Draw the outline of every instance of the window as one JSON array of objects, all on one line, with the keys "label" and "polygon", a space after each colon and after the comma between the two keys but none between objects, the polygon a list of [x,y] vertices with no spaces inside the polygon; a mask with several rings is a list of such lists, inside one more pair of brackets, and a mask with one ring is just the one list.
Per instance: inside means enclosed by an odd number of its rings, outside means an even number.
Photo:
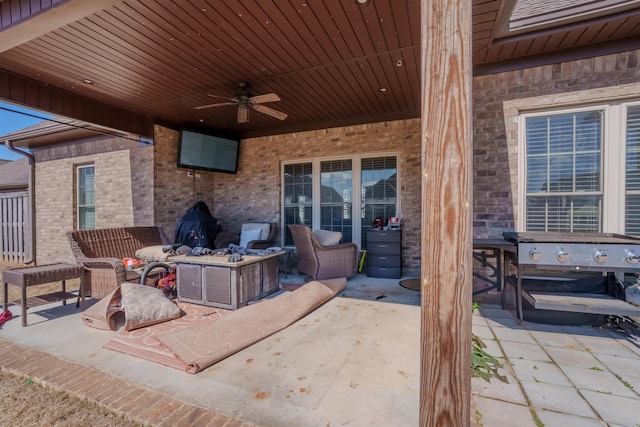
[{"label": "window", "polygon": [[77,166],[77,228],[80,230],[91,229],[95,229],[96,224],[95,217],[95,168],[92,166]]},{"label": "window", "polygon": [[628,107],[626,122],[626,157],[625,180],[625,215],[626,233],[635,236],[640,236],[640,106]]},{"label": "window", "polygon": [[526,223],[527,231],[542,231],[595,232],[600,230],[602,193],[600,178],[601,164],[601,142],[602,136],[601,111],[590,111],[535,117],[527,117],[526,122],[526,152],[527,158],[526,171]]},{"label": "window", "polygon": [[524,166],[524,227],[526,231],[555,232],[598,232],[619,233],[640,236],[640,105],[629,103],[612,104],[548,113],[527,114],[523,116]]},{"label": "window", "polygon": [[285,246],[293,246],[293,240],[287,226],[291,224],[303,224],[315,229],[319,228],[342,232],[342,242],[353,242],[366,249],[366,229],[370,227],[374,218],[379,216],[387,220],[399,211],[399,196],[397,188],[397,155],[387,155],[382,157],[357,156],[338,159],[317,159],[301,163],[287,163],[283,165],[283,225]]}]

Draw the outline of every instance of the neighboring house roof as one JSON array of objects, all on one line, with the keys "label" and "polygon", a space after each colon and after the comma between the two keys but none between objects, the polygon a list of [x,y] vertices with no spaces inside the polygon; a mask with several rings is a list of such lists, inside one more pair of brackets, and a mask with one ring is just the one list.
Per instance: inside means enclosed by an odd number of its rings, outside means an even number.
[{"label": "neighboring house roof", "polygon": [[19,189],[23,189],[28,187],[29,175],[29,165],[27,157],[21,159],[0,164],[0,190]]}]

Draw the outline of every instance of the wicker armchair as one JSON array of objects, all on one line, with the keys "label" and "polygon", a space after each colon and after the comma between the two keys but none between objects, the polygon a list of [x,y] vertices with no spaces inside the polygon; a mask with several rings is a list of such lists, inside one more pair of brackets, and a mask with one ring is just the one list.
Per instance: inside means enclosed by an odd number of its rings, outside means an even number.
[{"label": "wicker armchair", "polygon": [[85,266],[85,287],[87,294],[94,298],[101,298],[107,295],[118,286],[127,280],[127,274],[122,258],[135,258],[136,251],[145,247],[171,244],[161,227],[149,226],[143,227],[129,227],[89,230],[80,230],[67,233],[73,254],[77,263]]},{"label": "wicker armchair", "polygon": [[240,233],[233,233],[226,231],[221,232],[215,240],[215,248],[227,248],[232,243],[236,245],[240,245],[242,238],[242,231],[265,227],[268,227],[268,233],[265,232],[259,239],[247,241],[246,249],[266,249],[271,245],[276,233],[277,223],[245,223],[242,224]]},{"label": "wicker armchair", "polygon": [[355,243],[345,243],[332,246],[322,246],[318,241],[310,228],[302,225],[288,225],[291,232],[299,258],[297,271],[308,275],[314,280],[318,280],[338,278],[350,278],[356,275],[357,271],[358,255],[359,249]]}]

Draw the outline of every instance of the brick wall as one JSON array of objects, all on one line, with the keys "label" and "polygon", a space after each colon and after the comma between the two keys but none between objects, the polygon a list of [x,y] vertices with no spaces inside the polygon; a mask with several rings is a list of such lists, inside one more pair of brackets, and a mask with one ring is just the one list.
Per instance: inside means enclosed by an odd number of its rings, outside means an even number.
[{"label": "brick wall", "polygon": [[[420,269],[420,205],[421,195],[420,172],[420,120],[404,120],[296,133],[242,140],[238,174],[233,175],[203,171],[194,171],[194,177],[187,177],[187,169],[176,169],[177,158],[178,132],[157,126],[155,132],[155,178],[156,222],[171,231],[185,210],[199,200],[205,201],[223,227],[232,232],[238,232],[242,223],[255,221],[280,223],[280,205],[281,197],[280,174],[282,161],[308,158],[368,153],[400,152],[400,180],[402,200],[403,228],[403,261],[406,271]],[[279,244],[280,238],[279,231],[276,239]]]},{"label": "brick wall", "polygon": [[96,227],[101,228],[138,225],[153,225],[153,173],[153,147],[139,147],[137,142],[122,138],[101,138],[35,151],[36,167],[35,197],[36,201],[36,262],[40,264],[62,261],[72,262],[73,258],[65,232],[75,230],[75,169],[76,165],[91,164],[95,165],[96,205]]},{"label": "brick wall", "polygon": [[[178,131],[155,125],[154,133],[154,186],[153,190],[155,199],[154,212],[155,224],[163,227],[169,239],[173,241],[176,224],[186,211],[198,201],[205,201],[214,216],[215,201],[214,180],[222,174],[205,171],[197,171],[177,168],[177,159],[179,135]],[[187,175],[192,171],[192,176]]]},{"label": "brick wall", "polygon": [[474,78],[474,126],[473,171],[474,205],[473,224],[475,237],[501,236],[502,231],[515,229],[518,209],[518,138],[517,117],[520,112],[564,106],[568,107],[582,104],[635,97],[640,100],[640,50],[617,54],[478,77]]}]

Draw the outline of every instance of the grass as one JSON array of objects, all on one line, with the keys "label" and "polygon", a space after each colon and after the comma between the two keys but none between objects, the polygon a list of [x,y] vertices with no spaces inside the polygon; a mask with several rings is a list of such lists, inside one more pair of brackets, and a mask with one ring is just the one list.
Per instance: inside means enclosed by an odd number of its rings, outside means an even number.
[{"label": "grass", "polygon": [[[0,392],[2,396],[0,400],[0,426],[38,427],[43,426],[70,427],[138,427],[142,425],[128,420],[114,413],[99,405],[41,385],[26,378],[22,378],[0,370]],[[27,297],[61,290],[61,282],[27,287]],[[21,291],[19,287],[8,285],[9,301],[19,300]],[[67,291],[79,289],[79,280],[67,280],[66,285]],[[0,263],[0,270],[22,266],[9,263]],[[20,320],[8,320],[11,322]]]},{"label": "grass", "polygon": [[44,387],[26,378],[21,378],[0,370],[0,389],[2,393],[2,399],[0,399],[0,425],[7,426],[19,426],[23,427],[36,426],[81,427],[89,426],[96,427],[140,427],[141,425],[111,412],[105,408],[93,403],[50,388]]}]

